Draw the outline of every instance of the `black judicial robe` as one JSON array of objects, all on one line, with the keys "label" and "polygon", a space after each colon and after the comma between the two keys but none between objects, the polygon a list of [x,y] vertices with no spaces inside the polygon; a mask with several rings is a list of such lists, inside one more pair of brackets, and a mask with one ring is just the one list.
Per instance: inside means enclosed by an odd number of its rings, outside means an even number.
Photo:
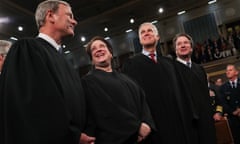
[{"label": "black judicial robe", "polygon": [[145,96],[143,90],[134,82],[127,76],[115,71],[111,72],[107,72],[100,70],[95,69],[91,71],[85,76],[82,79],[84,90],[86,90],[87,109],[88,115],[88,124],[85,132],[96,137],[96,144],[132,144],[136,143],[139,129],[141,122],[147,123],[151,128],[155,128],[149,109],[145,100]]},{"label": "black judicial robe", "polygon": [[180,85],[183,103],[182,107],[184,108],[183,114],[185,123],[185,128],[189,133],[188,137],[187,138],[188,143],[197,144],[215,144],[216,142],[216,137],[213,117],[213,113],[211,105],[211,99],[209,95],[209,93],[207,81],[207,77],[203,67],[197,64],[193,63],[191,69],[185,65],[177,61],[176,62],[177,73],[180,80]]},{"label": "black judicial robe", "polygon": [[179,100],[181,100],[180,94],[177,83],[178,83],[173,62],[172,60],[166,57],[157,57],[157,63],[154,63],[151,59],[146,56],[142,54],[139,54],[127,60],[123,66],[122,71],[137,81],[139,85],[143,88],[146,94],[146,99],[150,108],[155,124],[156,124],[157,132],[152,134],[146,141],[146,143],[155,144],[187,144],[185,136],[189,133],[184,132],[183,127],[184,129],[183,120],[181,116],[182,107],[179,106]]},{"label": "black judicial robe", "polygon": [[81,81],[79,76],[63,57],[57,50],[44,40],[40,38],[30,38],[17,41],[12,47],[6,59],[0,79],[0,143],[3,144],[66,144],[79,144],[79,138],[85,122],[85,103],[83,90],[81,85]]}]

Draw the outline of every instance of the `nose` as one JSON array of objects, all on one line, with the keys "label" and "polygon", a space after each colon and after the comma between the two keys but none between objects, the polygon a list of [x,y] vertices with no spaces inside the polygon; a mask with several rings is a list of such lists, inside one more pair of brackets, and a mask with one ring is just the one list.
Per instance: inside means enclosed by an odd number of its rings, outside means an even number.
[{"label": "nose", "polygon": [[77,25],[77,21],[74,19],[72,19],[72,23],[75,27]]}]

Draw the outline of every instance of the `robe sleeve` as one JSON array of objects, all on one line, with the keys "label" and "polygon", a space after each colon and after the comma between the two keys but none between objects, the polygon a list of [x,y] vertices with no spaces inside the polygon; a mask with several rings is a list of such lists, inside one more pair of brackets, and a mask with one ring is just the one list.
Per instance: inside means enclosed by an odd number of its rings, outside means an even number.
[{"label": "robe sleeve", "polygon": [[[74,143],[78,143],[81,132],[77,127],[71,124],[71,117],[68,111],[63,94],[61,82],[58,79],[56,74],[53,69],[53,65],[48,64],[47,56],[44,52],[40,50],[42,48],[33,40],[18,40],[12,47],[6,59],[2,74],[0,78],[0,144],[6,144],[3,142],[16,143],[22,143],[29,144],[33,143],[37,144],[46,143],[62,143],[71,139]],[[73,134],[74,132],[74,138],[72,138]]]}]

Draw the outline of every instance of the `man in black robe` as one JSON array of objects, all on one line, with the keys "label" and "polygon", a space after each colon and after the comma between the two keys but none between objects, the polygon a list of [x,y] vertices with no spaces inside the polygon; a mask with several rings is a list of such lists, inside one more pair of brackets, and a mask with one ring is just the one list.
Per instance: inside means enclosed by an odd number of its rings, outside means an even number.
[{"label": "man in black robe", "polygon": [[88,119],[88,124],[85,132],[96,137],[96,144],[134,144],[141,141],[146,138],[151,131],[154,126],[150,112],[146,102],[144,93],[140,87],[132,80],[127,76],[116,71],[112,67],[112,58],[113,58],[111,45],[104,38],[96,36],[89,43],[87,47],[87,52],[92,60],[94,67],[87,75],[82,78],[84,89],[86,92],[87,105]]},{"label": "man in black robe", "polygon": [[3,144],[64,144],[93,144],[94,138],[82,133],[85,123],[85,100],[80,78],[73,68],[72,68],[58,51],[62,39],[66,36],[74,35],[74,27],[78,23],[74,20],[70,5],[64,1],[50,0],[39,4],[35,14],[37,24],[39,28],[39,34],[37,38],[31,38],[19,40],[13,45],[8,54],[4,65],[0,80],[0,143]]},{"label": "man in black robe", "polygon": [[175,74],[175,70],[173,61],[169,58],[157,55],[156,48],[157,43],[159,39],[157,28],[153,24],[149,23],[143,23],[139,28],[139,36],[140,42],[143,46],[142,53],[136,55],[128,60],[124,63],[122,71],[137,81],[139,85],[143,88],[146,94],[146,99],[150,108],[154,121],[156,125],[157,131],[153,133],[146,139],[145,144],[188,144],[185,137],[189,134],[184,128],[184,123],[182,116],[182,105],[180,94],[178,87],[178,83],[177,78]]},{"label": "man in black robe", "polygon": [[185,128],[189,133],[187,139],[188,143],[201,144],[212,144],[216,143],[216,137],[214,125],[213,113],[211,105],[211,101],[210,99],[208,86],[207,77],[206,73],[203,67],[191,61],[191,56],[193,49],[193,40],[189,35],[182,33],[177,34],[173,40],[173,45],[174,45],[177,57],[176,60],[177,75],[178,75],[180,82],[180,86],[182,95],[182,99],[185,101],[183,112],[184,116],[184,120],[186,123]]}]

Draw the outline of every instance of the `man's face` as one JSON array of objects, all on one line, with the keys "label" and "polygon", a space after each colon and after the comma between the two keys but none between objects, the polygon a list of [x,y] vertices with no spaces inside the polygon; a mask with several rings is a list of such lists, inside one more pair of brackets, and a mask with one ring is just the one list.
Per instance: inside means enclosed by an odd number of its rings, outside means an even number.
[{"label": "man's face", "polygon": [[177,38],[176,43],[176,55],[181,58],[182,57],[191,56],[192,50],[191,42],[190,41],[187,37],[183,36],[181,36]]},{"label": "man's face", "polygon": [[100,40],[98,40],[94,41],[91,45],[91,49],[92,61],[95,66],[105,67],[111,65],[112,55],[107,47],[107,46],[104,42]]},{"label": "man's face", "polygon": [[59,30],[57,31],[61,32],[62,36],[66,36],[70,35],[73,36],[74,34],[74,28],[77,24],[77,21],[74,19],[73,14],[70,7],[66,6],[67,5],[60,4],[58,10],[54,13],[53,14],[54,21],[56,30]]},{"label": "man's face", "polygon": [[227,65],[226,72],[226,76],[228,79],[232,79],[238,76],[238,71],[233,67],[235,66],[230,65],[228,67]]},{"label": "man's face", "polygon": [[150,24],[148,25],[147,23],[146,25],[142,25],[139,30],[139,36],[140,42],[143,46],[144,48],[156,46],[157,42],[159,39],[159,37],[156,32],[154,32],[153,28]]}]

